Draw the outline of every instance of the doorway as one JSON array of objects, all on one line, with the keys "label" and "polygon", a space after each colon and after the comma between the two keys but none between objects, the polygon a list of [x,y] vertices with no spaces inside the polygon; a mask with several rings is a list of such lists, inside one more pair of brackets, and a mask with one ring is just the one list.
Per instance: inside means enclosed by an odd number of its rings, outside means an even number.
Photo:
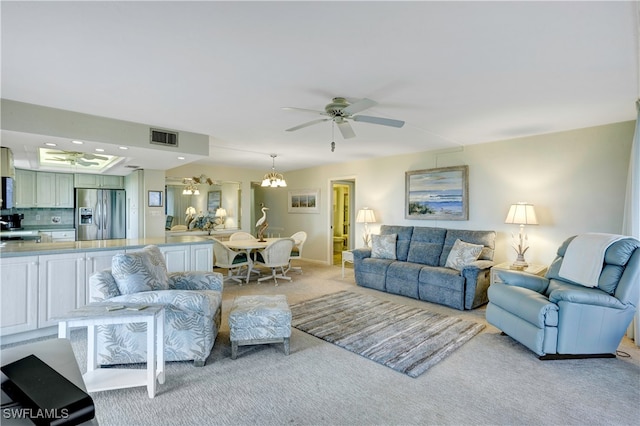
[{"label": "doorway", "polygon": [[331,180],[332,194],[332,208],[330,232],[331,237],[332,257],[332,264],[337,265],[341,265],[342,253],[343,250],[348,250],[353,248],[353,233],[352,224],[354,220],[353,206],[355,197],[354,198],[355,179]]}]

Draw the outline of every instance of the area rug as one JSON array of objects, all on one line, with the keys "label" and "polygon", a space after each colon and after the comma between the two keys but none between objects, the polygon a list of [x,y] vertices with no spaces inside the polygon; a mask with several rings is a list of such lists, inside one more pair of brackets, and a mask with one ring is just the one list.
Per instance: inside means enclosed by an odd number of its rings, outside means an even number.
[{"label": "area rug", "polygon": [[450,354],[485,328],[485,325],[442,314],[435,313],[422,309],[382,300],[371,296],[358,294],[347,291],[341,291],[292,305],[292,326],[302,331],[334,344],[414,378],[420,375]]}]

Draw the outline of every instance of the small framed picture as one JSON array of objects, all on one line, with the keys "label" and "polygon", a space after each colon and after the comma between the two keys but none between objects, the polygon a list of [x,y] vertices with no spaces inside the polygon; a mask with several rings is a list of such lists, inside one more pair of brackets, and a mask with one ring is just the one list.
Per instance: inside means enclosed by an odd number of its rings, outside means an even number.
[{"label": "small framed picture", "polygon": [[288,213],[319,213],[319,202],[320,188],[316,189],[308,189],[289,191],[288,194]]},{"label": "small framed picture", "polygon": [[162,207],[163,205],[163,192],[161,191],[148,191],[148,206],[151,207]]}]

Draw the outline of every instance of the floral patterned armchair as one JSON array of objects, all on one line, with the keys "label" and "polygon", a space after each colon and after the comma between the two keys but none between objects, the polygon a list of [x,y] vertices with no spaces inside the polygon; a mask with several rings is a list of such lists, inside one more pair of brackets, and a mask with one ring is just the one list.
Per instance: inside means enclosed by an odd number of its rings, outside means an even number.
[{"label": "floral patterned armchair", "polygon": [[[147,246],[142,251],[115,255],[112,261],[112,269],[95,273],[90,278],[90,302],[112,302],[148,304],[165,304],[165,361],[193,360],[195,366],[204,366],[213,346],[220,326],[223,283],[223,277],[220,273],[204,271],[200,272],[196,271],[167,273],[164,257],[156,246]],[[146,362],[146,326],[139,324],[99,325],[96,335],[98,363],[102,365],[108,365]]]}]

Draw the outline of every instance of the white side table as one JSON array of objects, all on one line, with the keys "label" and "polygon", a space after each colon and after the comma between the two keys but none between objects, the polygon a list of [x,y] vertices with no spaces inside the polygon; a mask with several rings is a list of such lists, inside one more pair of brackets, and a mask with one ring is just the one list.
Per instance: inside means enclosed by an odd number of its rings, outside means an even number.
[{"label": "white side table", "polygon": [[342,251],[342,278],[346,277],[345,276],[345,262],[348,262],[352,264],[354,263],[354,256],[352,251],[350,250],[345,250],[347,251]]},{"label": "white side table", "polygon": [[[160,305],[146,305],[144,309],[136,310],[140,305],[128,303],[93,303],[71,311],[63,317],[57,319],[59,323],[59,338],[69,338],[70,328],[86,326],[88,346],[87,357],[87,371],[83,377],[88,392],[92,392],[140,386],[147,386],[148,394],[151,399],[156,395],[156,380],[161,384],[165,382],[164,369],[164,307]],[[113,324],[127,324],[130,323],[147,323],[147,366],[146,370],[137,369],[97,368],[97,345],[95,333],[95,326]],[[125,306],[125,309],[108,311],[106,306]]]},{"label": "white side table", "polygon": [[542,277],[546,274],[548,267],[544,265],[534,264],[529,264],[527,268],[520,270],[512,269],[510,268],[511,262],[506,262],[493,266],[491,269],[490,284],[498,283],[503,282],[498,275],[498,271],[517,271],[539,276]]}]

